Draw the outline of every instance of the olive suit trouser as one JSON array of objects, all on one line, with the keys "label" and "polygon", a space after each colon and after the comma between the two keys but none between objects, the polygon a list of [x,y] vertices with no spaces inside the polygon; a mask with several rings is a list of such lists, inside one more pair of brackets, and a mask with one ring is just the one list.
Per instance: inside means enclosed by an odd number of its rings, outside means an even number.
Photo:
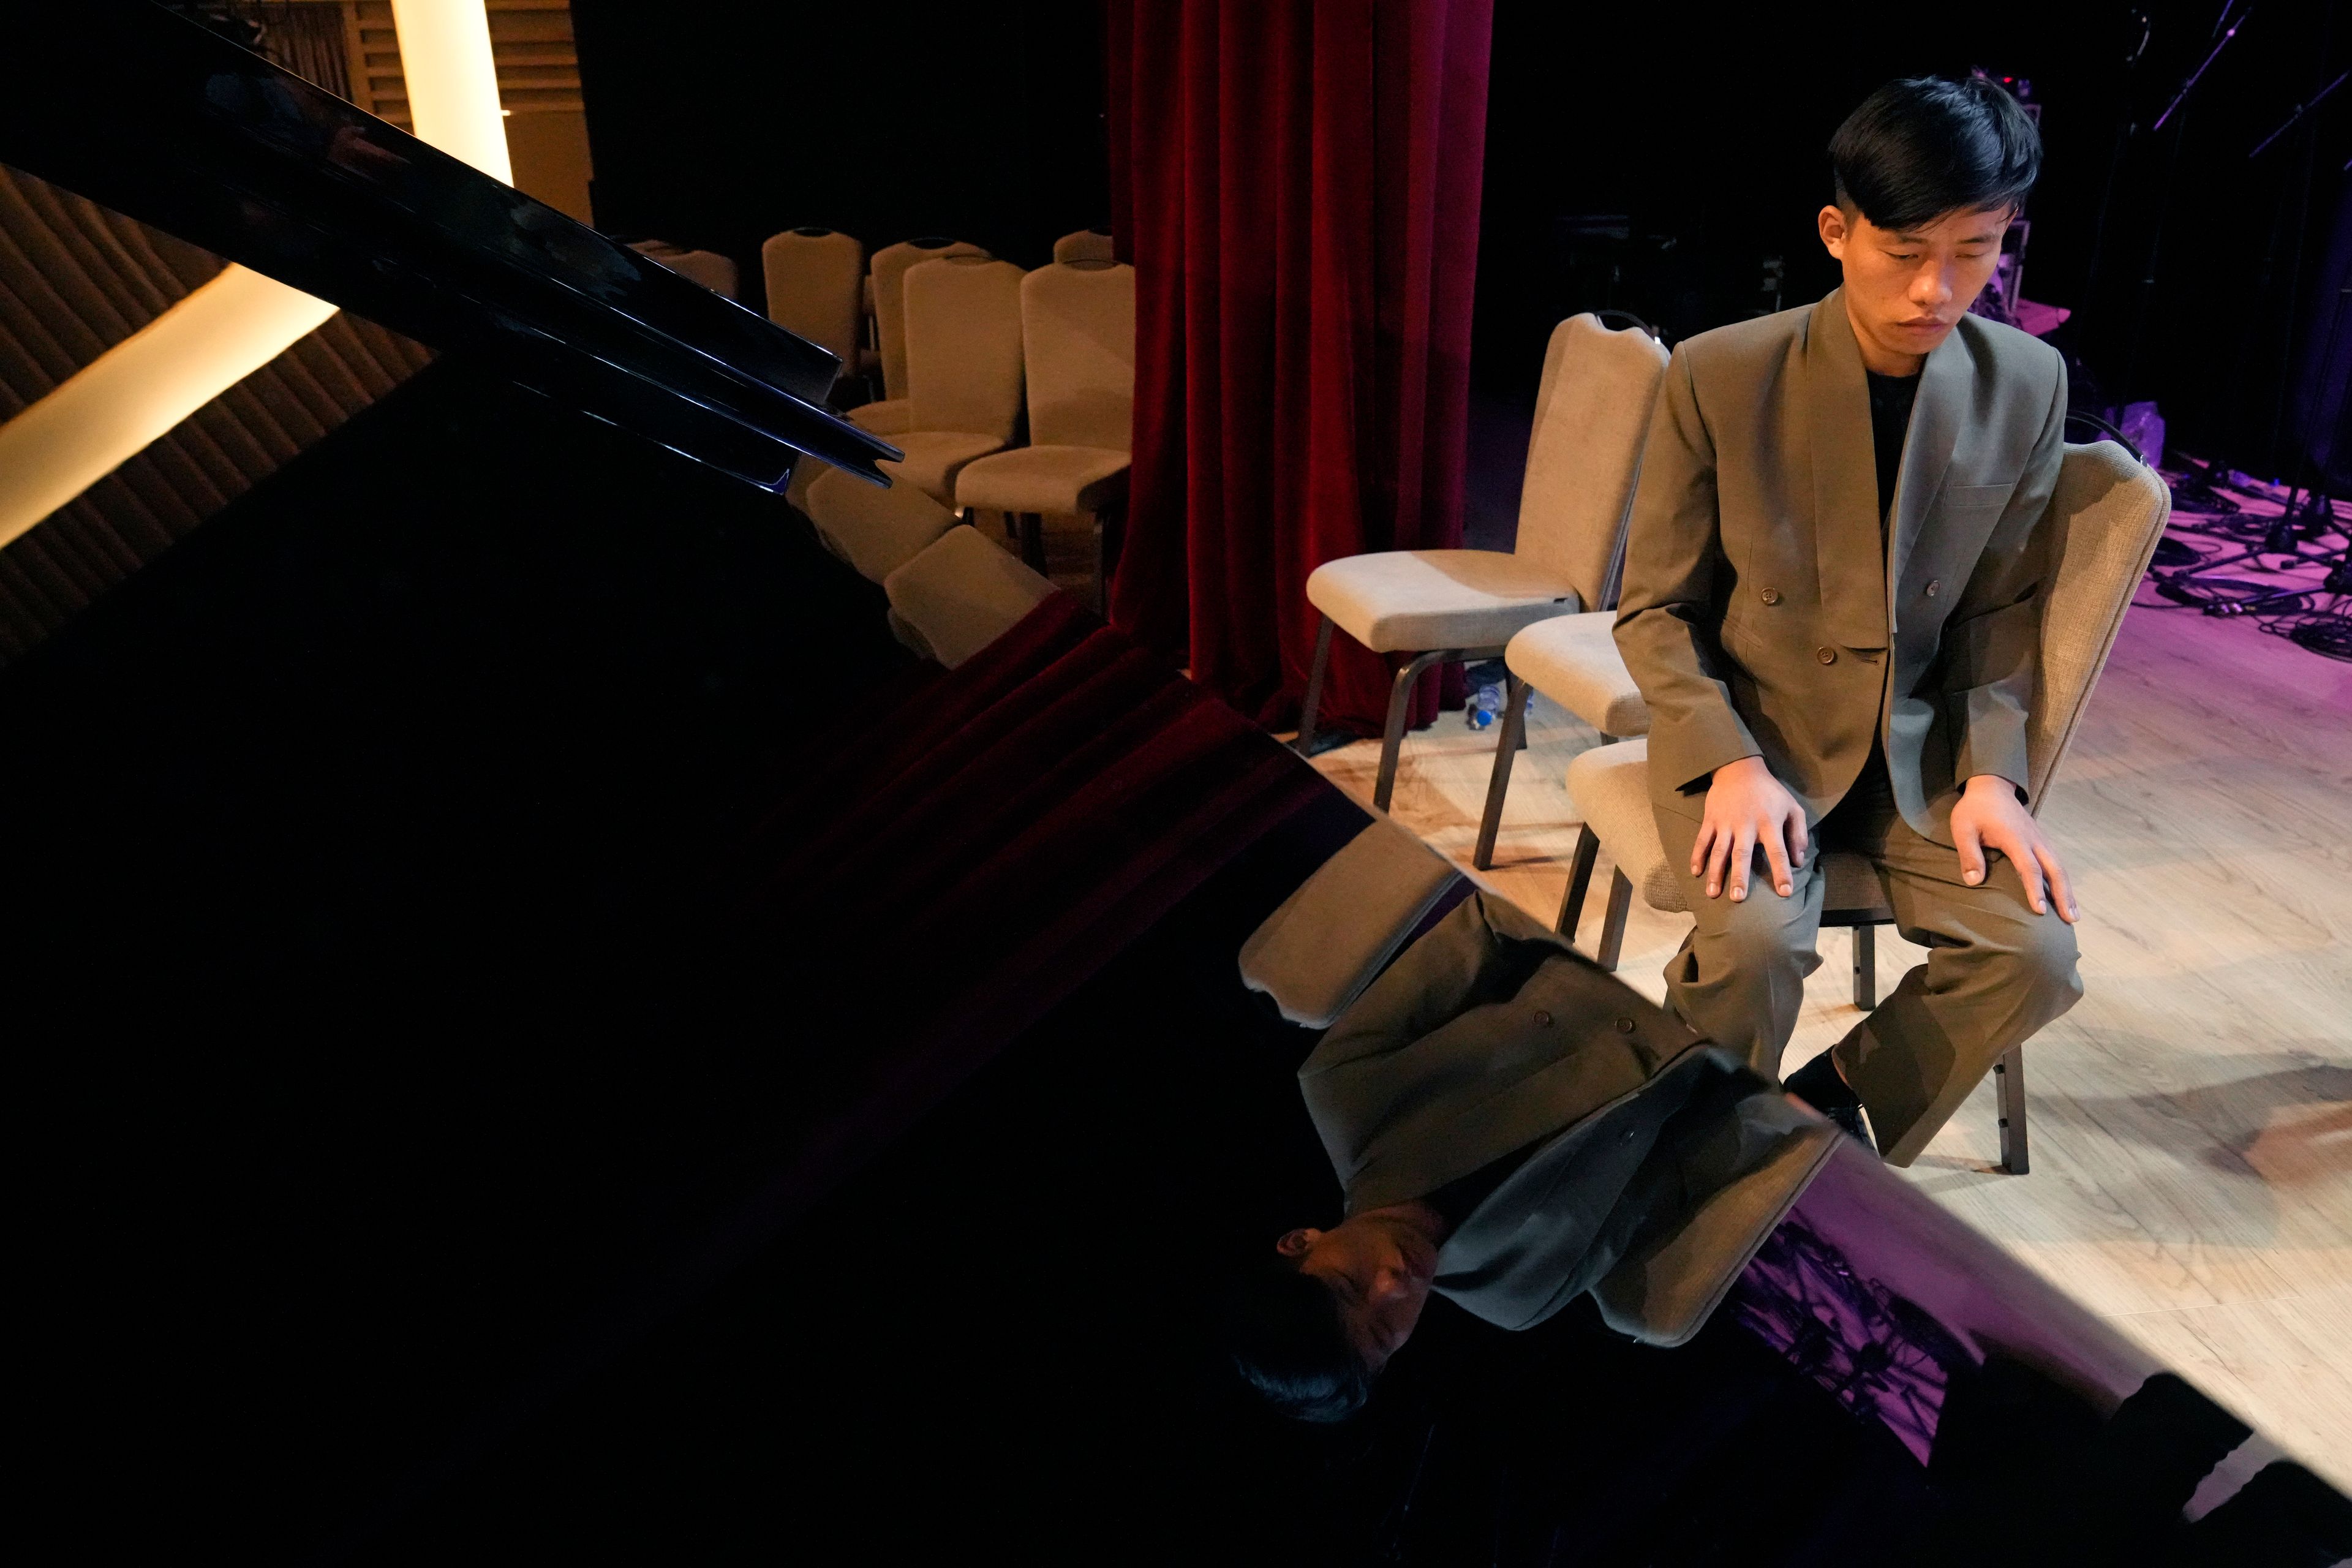
[{"label": "olive suit trouser", "polygon": [[1664,972],[1670,1004],[1687,1023],[1774,1078],[1801,1006],[1804,978],[1821,964],[1816,946],[1823,900],[1822,849],[1839,847],[1872,861],[1903,936],[1929,949],[1929,956],[1832,1047],[1837,1063],[1864,1104],[1886,1162],[1907,1166],[2000,1057],[2066,1011],[2081,996],[2074,930],[2055,913],[2033,913],[2014,865],[1990,852],[1987,880],[1972,888],[1962,881],[1957,850],[1921,837],[1895,811],[1883,761],[1874,754],[1853,786],[1814,831],[1805,865],[1792,871],[1790,897],[1777,894],[1759,849],[1745,901],[1706,897],[1704,880],[1687,870],[1700,822],[1663,805],[1655,810],[1664,847],[1697,923]]}]

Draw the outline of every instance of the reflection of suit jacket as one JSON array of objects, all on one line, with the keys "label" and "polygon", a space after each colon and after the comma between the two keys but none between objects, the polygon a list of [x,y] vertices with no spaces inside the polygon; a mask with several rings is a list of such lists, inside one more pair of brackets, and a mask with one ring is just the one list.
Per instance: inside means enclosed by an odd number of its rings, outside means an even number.
[{"label": "reflection of suit jacket", "polygon": [[1948,845],[1948,812],[1967,777],[1988,772],[2025,785],[2025,711],[2032,694],[2050,531],[2038,527],[2054,488],[2061,458],[2067,383],[2058,353],[2025,333],[1970,315],[1925,360],[1883,546],[1866,380],[1840,289],[1817,304],[1699,334],[1675,349],[1651,426],[1631,521],[1616,639],[1650,710],[1651,787],[1660,807],[1697,816],[1696,792],[1718,765],[1759,753],[1818,821],[1848,790],[1882,733],[1897,809],[1915,831]]},{"label": "reflection of suit jacket", "polygon": [[1406,952],[1333,1025],[1300,1071],[1303,1093],[1354,1212],[1419,1198],[1531,1144],[1533,1152],[1463,1221],[1440,1252],[1436,1288],[1475,1313],[1511,1330],[1535,1326],[1589,1289],[1613,1326],[1654,1343],[1679,1343],[1696,1331],[1834,1144],[1835,1131],[1508,905],[1481,894],[1464,903]]}]

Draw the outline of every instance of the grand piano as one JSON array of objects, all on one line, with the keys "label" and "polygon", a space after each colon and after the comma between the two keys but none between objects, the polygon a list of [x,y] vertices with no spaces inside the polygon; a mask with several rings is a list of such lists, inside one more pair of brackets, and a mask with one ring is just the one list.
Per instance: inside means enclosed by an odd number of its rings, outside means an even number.
[{"label": "grand piano", "polygon": [[2183,1562],[2299,1562],[2333,1498],[1880,1171],[1839,1164],[1716,1324],[1672,1353],[1628,1346],[1580,1310],[1520,1337],[1437,1310],[1364,1420],[1340,1431],[1289,1427],[1251,1405],[1221,1363],[1211,1310],[1222,1271],[1336,1193],[1290,1077],[1315,1038],[1242,989],[1234,960],[1248,932],[1368,820],[1284,750],[1062,595],[953,672],[919,659],[888,634],[880,593],[822,549],[782,492],[804,457],[874,478],[889,448],[830,411],[831,356],[163,8],[130,0],[18,9],[0,67],[0,161],[338,304],[436,350],[434,364],[229,507],[0,676],[0,803],[10,842],[0,952],[16,1079],[19,1532],[94,1559],[227,1552],[245,1562],[876,1560],[1008,1548],[1037,1560],[1801,1563],[1892,1550],[1898,1561],[2143,1562],[2200,1487],[2210,1526]]}]

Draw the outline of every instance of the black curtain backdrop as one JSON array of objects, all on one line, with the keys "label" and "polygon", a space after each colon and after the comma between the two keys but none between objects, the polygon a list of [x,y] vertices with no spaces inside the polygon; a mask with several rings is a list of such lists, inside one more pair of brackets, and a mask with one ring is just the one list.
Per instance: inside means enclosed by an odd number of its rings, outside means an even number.
[{"label": "black curtain backdrop", "polygon": [[[2077,312],[2056,340],[2099,384],[2084,389],[2095,400],[2157,399],[2175,446],[2267,473],[2289,471],[2296,355],[2352,146],[2352,88],[2322,104],[2309,149],[2294,132],[2254,160],[2249,151],[2352,57],[2352,29],[2331,5],[2258,5],[2174,121],[2158,134],[2147,129],[2211,45],[2221,0],[1957,9],[1926,30],[1887,26],[1885,11],[1850,3],[1710,14],[1702,26],[1670,6],[1559,7],[1541,0],[1496,0],[1474,374],[1484,410],[1530,408],[1546,332],[1562,315],[1611,304],[1633,310],[1678,337],[1773,308],[1766,258],[1782,258],[1781,304],[1815,300],[1836,281],[1812,217],[1830,192],[1824,147],[1836,124],[1871,89],[1897,75],[1990,73],[2028,78],[2043,111],[2045,173],[2032,198],[2024,293]],[[1473,489],[1470,542],[1482,543],[1481,518],[1508,517],[1517,489],[1512,442],[1473,430],[1474,464],[1508,471],[1490,507]],[[2125,63],[2141,37],[2133,11],[2148,14],[2147,43],[2136,66]],[[2146,297],[2137,357],[2131,341]]]},{"label": "black curtain backdrop", "polygon": [[816,224],[855,235],[871,249],[919,235],[943,234],[971,241],[1027,268],[1047,262],[1055,237],[1108,221],[1101,8],[1098,0],[1010,0],[999,5],[812,5],[677,7],[625,0],[572,0],[593,165],[597,226],[632,237],[656,237],[730,255],[743,266],[749,303],[759,308],[757,247],[771,233]]}]

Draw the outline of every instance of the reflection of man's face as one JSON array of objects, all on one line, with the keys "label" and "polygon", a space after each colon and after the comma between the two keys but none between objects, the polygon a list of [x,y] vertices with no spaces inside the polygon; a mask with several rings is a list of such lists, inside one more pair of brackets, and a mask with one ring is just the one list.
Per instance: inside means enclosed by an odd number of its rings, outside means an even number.
[{"label": "reflection of man's face", "polygon": [[[1842,265],[1846,308],[1871,368],[1885,374],[1906,374],[1945,340],[1992,277],[2013,209],[2009,207],[1948,214],[1911,229],[1883,229],[1863,216],[1828,205],[1818,215],[1819,230],[1826,248]],[[1898,371],[1892,367],[1906,360],[1914,362]]]},{"label": "reflection of man's face", "polygon": [[1424,1305],[1435,1270],[1436,1247],[1423,1230],[1401,1215],[1378,1210],[1352,1216],[1328,1232],[1307,1227],[1290,1231],[1277,1240],[1276,1250],[1333,1292],[1347,1337],[1369,1368],[1377,1372],[1411,1335]]}]

